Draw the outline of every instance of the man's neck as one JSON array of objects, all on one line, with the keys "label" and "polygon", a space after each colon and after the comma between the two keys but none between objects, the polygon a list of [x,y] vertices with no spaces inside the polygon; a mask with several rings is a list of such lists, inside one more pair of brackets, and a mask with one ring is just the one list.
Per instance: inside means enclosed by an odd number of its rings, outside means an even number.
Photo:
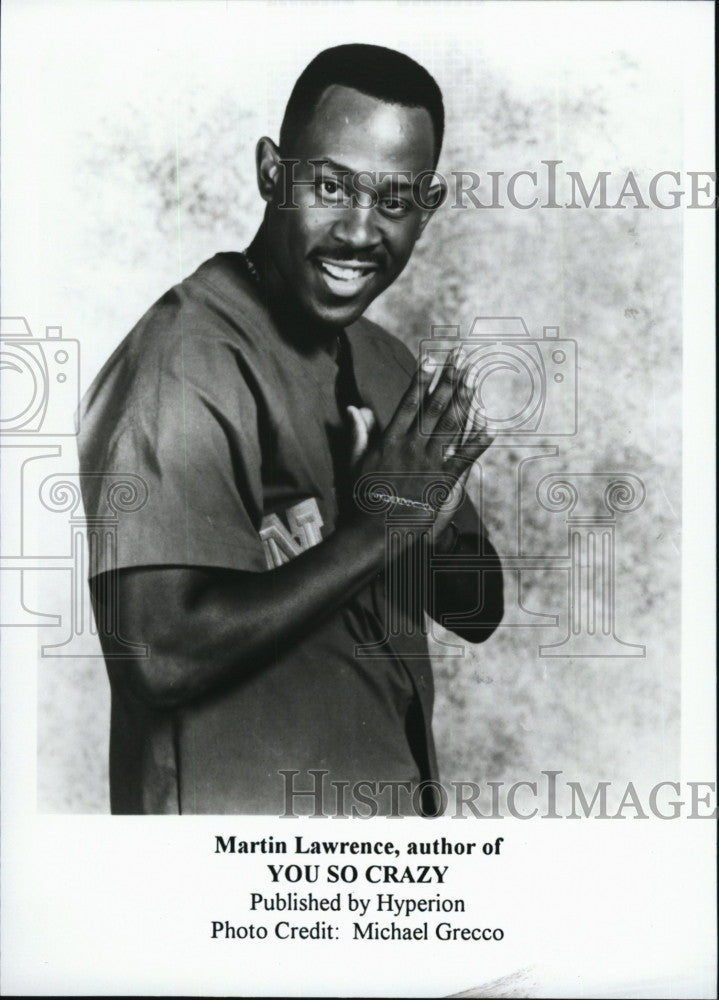
[{"label": "man's neck", "polygon": [[308,316],[300,306],[291,289],[277,268],[269,248],[263,222],[247,249],[246,255],[258,273],[262,296],[281,331],[304,351],[311,353],[318,349],[324,350],[333,357],[337,356],[338,337],[343,332],[341,327],[323,324],[315,318]]}]

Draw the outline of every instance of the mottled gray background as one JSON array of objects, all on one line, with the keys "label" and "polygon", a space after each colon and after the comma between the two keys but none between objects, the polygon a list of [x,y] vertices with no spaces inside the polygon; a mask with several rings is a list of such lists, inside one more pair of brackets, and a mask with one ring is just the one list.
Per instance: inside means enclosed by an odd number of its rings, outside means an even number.
[{"label": "mottled gray background", "polygon": [[[26,239],[6,278],[5,313],[25,313],[36,331],[53,322],[81,341],[83,390],[115,345],[152,301],[216,250],[243,248],[259,223],[262,207],[254,185],[253,144],[263,132],[276,138],[284,104],[298,72],[321,47],[346,41],[369,41],[401,48],[428,66],[444,91],[449,123],[440,168],[513,173],[554,157],[591,180],[599,169],[621,176],[633,168],[645,182],[658,169],[682,170],[681,76],[649,5],[639,5],[643,25],[612,31],[623,15],[614,4],[575,13],[562,5],[402,4],[102,4],[26,14],[26,75],[15,62],[13,114],[25,116],[26,198],[15,199],[9,221],[24,228]],[[372,307],[372,315],[414,348],[435,323],[459,323],[465,335],[474,315],[522,315],[534,335],[550,323],[577,342],[580,361],[580,432],[540,467],[545,472],[631,471],[647,485],[645,505],[617,522],[618,635],[647,646],[646,659],[540,659],[537,648],[546,630],[507,627],[463,657],[437,660],[436,732],[443,778],[512,782],[554,767],[573,780],[660,781],[678,777],[680,702],[680,436],[682,210],[452,210],[446,207],[434,218],[401,280]],[[107,812],[108,687],[101,658],[38,660],[38,802],[42,811]],[[517,545],[501,494],[521,455],[507,448],[490,450],[483,464],[483,505],[489,529],[500,553]],[[524,510],[526,551],[552,555],[561,551],[565,523],[527,498]],[[563,613],[565,600],[560,574],[539,571],[522,574],[522,600],[534,612]],[[42,610],[65,615],[63,628],[43,630],[42,642],[61,640],[70,610],[67,573],[47,573],[39,581]],[[63,547],[68,525],[47,518],[40,529],[44,545]],[[76,458],[66,443],[61,464],[46,471],[71,471]],[[86,652],[98,653],[90,635]]]}]

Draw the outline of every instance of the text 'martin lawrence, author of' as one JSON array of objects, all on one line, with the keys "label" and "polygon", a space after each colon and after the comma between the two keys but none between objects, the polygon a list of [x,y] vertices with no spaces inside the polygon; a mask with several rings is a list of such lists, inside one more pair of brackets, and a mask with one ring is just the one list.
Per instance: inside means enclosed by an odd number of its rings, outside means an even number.
[{"label": "text 'martin lawrence, author of'", "polygon": [[[448,613],[465,615],[453,631],[468,642],[483,642],[499,624],[503,610],[501,565],[463,488],[470,468],[492,441],[481,421],[470,419],[472,390],[455,353],[438,372],[418,363],[398,339],[362,316],[369,304],[400,276],[441,195],[439,180],[420,198],[413,196],[413,178],[433,176],[443,139],[445,108],[434,77],[405,54],[372,45],[343,45],[320,53],[301,74],[288,101],[277,144],[262,137],[256,151],[257,184],[266,207],[260,228],[246,251],[218,253],[156,302],[109,358],[82,401],[79,443],[86,516],[107,516],[106,493],[124,472],[144,480],[145,505],[116,515],[117,544],[93,552],[90,584],[111,685],[110,796],[113,813],[287,814],[288,771],[292,790],[317,788],[317,771],[352,816],[353,792],[363,783],[376,793],[369,814],[436,814],[437,762],[432,735],[433,681],[423,614],[441,622]],[[482,554],[479,567],[428,574],[428,546],[434,554]],[[289,812],[318,812],[317,797],[295,795]],[[126,656],[128,642],[143,644],[146,655]],[[362,501],[358,485],[374,482],[375,486]]]}]

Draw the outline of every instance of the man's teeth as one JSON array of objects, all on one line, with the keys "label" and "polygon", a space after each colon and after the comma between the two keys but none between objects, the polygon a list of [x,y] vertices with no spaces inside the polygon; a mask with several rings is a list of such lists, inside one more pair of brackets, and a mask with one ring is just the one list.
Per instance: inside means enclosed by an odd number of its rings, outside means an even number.
[{"label": "man's teeth", "polygon": [[342,280],[350,281],[364,276],[369,273],[369,269],[365,267],[355,267],[344,265],[333,264],[323,260],[319,263],[324,270],[333,277]]}]

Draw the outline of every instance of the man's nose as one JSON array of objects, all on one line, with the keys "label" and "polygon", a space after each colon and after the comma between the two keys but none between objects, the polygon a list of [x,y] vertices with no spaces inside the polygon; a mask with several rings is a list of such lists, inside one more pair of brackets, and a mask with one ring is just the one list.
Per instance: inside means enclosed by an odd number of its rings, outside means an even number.
[{"label": "man's nose", "polygon": [[378,246],[382,240],[381,232],[377,225],[376,214],[373,208],[369,205],[354,205],[349,207],[338,210],[338,216],[331,229],[332,235],[339,241],[353,248],[364,249]]}]

